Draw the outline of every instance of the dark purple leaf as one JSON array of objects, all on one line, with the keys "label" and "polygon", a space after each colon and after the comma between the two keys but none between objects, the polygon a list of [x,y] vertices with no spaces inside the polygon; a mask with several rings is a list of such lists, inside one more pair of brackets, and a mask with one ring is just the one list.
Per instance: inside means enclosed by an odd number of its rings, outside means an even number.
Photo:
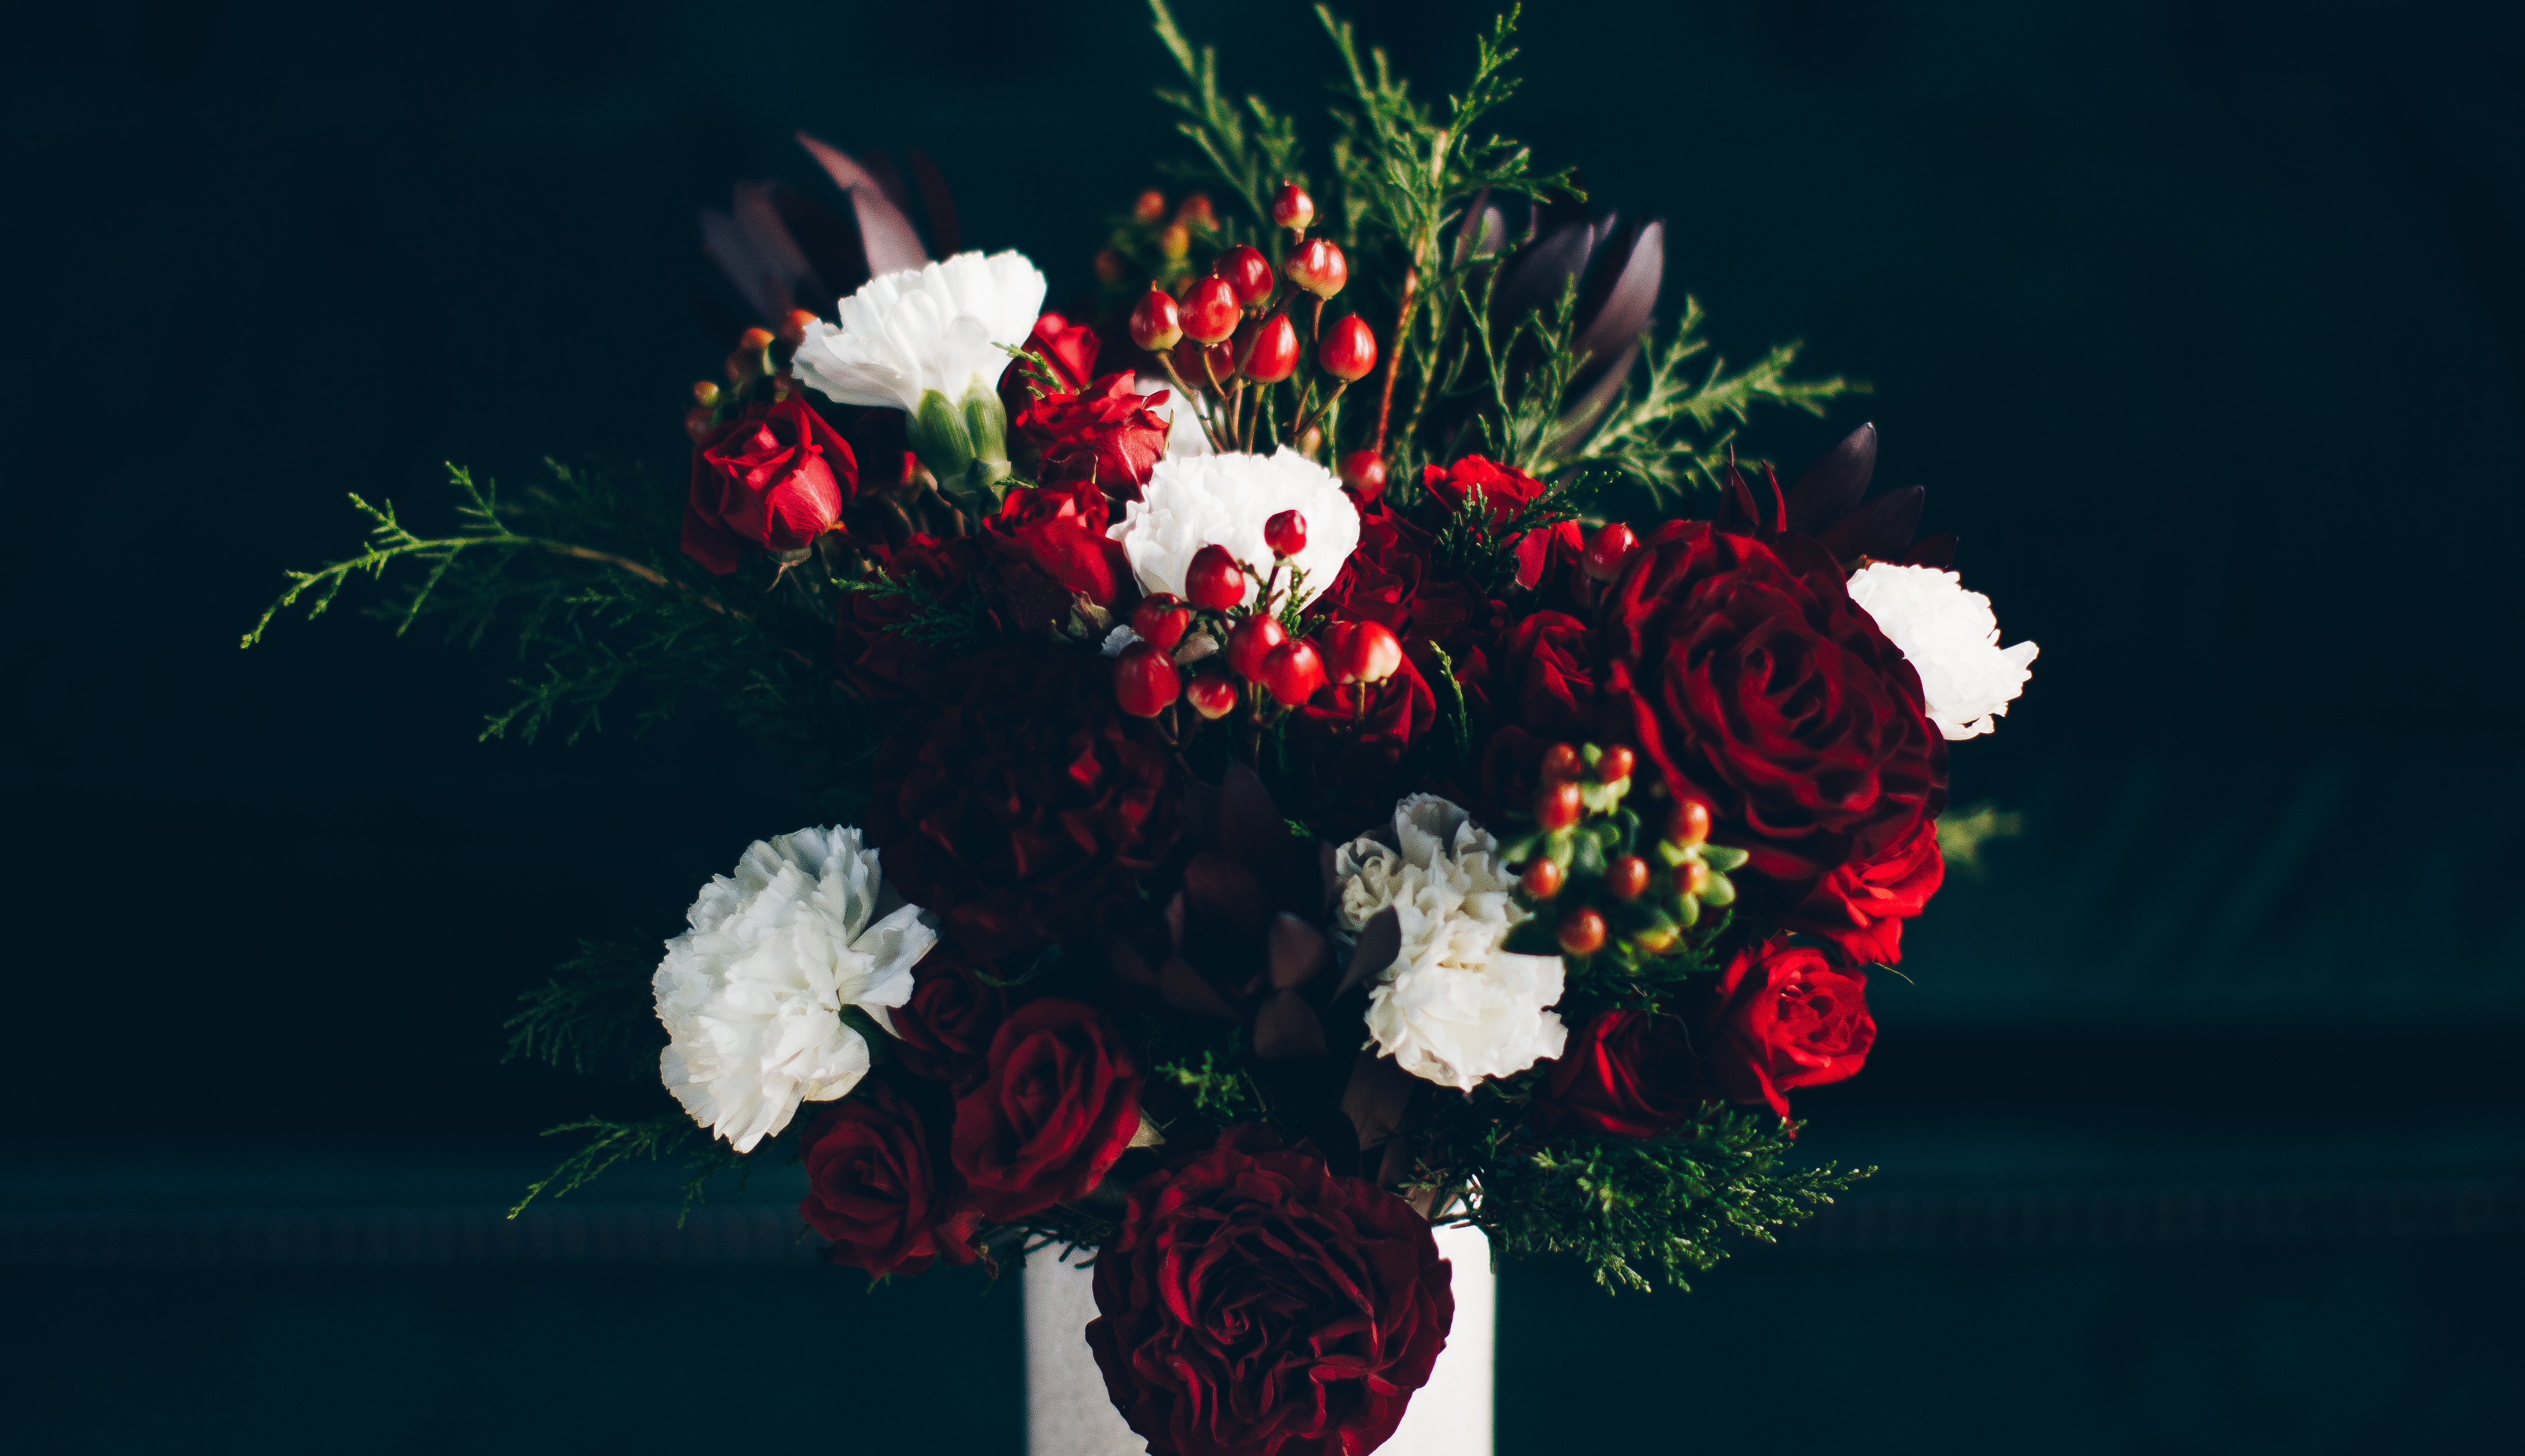
[{"label": "dark purple leaf", "polygon": [[1180,1010],[1231,1021],[1238,1019],[1236,1009],[1197,969],[1180,957],[1169,957],[1160,969],[1159,988],[1164,1001]]},{"label": "dark purple leaf", "polygon": [[1959,538],[1953,533],[1942,533],[1918,541],[1903,554],[1900,559],[1902,564],[1928,566],[1951,571],[1954,567]]},{"label": "dark purple leaf", "polygon": [[1787,495],[1788,529],[1811,535],[1816,534],[1859,503],[1871,478],[1877,456],[1877,433],[1871,422],[1853,431],[1802,475]]},{"label": "dark purple leaf", "polygon": [[1295,992],[1282,991],[1263,1002],[1255,1015],[1253,1042],[1256,1058],[1269,1063],[1325,1055],[1326,1045],[1322,1025],[1313,1008]]},{"label": "dark purple leaf", "polygon": [[1370,919],[1362,929],[1335,993],[1338,997],[1379,974],[1392,964],[1402,946],[1398,911],[1389,905]]},{"label": "dark purple leaf", "polygon": [[1401,1130],[1418,1082],[1390,1057],[1379,1054],[1373,1045],[1360,1049],[1340,1104],[1356,1130],[1362,1151],[1393,1139]]},{"label": "dark purple leaf", "polygon": [[1896,559],[1911,542],[1924,509],[1925,487],[1912,485],[1875,497],[1824,528],[1818,539],[1837,560],[1848,561],[1861,556],[1882,559]]},{"label": "dark purple leaf", "polygon": [[859,225],[864,252],[872,275],[921,267],[929,260],[916,233],[900,207],[887,197],[877,177],[843,153],[801,130],[796,138],[850,197]]},{"label": "dark purple leaf", "polygon": [[924,150],[915,147],[908,150],[908,161],[930,221],[933,240],[942,256],[951,256],[961,250],[961,227],[952,195],[942,175]]},{"label": "dark purple leaf", "polygon": [[1330,945],[1323,933],[1311,923],[1283,910],[1273,916],[1269,929],[1268,959],[1270,985],[1280,992],[1304,987],[1318,978],[1331,963]]},{"label": "dark purple leaf", "polygon": [[[1578,351],[1592,360],[1609,359],[1628,346],[1634,349],[1654,310],[1661,283],[1663,261],[1663,222],[1654,219],[1640,226],[1624,248],[1616,246],[1607,250],[1604,277],[1589,285],[1589,297],[1582,299],[1579,316],[1586,321],[1575,343]],[[1619,258],[1618,270],[1611,266]]]}]

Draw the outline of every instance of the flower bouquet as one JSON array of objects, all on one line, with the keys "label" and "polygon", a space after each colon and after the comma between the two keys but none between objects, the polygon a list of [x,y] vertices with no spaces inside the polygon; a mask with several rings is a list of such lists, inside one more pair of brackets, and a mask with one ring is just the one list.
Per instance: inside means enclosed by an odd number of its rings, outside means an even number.
[{"label": "flower bouquet", "polygon": [[1853,385],[1793,377],[1791,348],[1736,371],[1707,361],[1697,305],[1658,327],[1665,227],[1591,211],[1574,182],[1483,128],[1511,91],[1509,21],[1481,38],[1472,79],[1442,106],[1423,104],[1326,12],[1340,93],[1313,151],[1292,114],[1221,95],[1214,62],[1153,4],[1201,191],[1144,193],[1114,219],[1081,308],[1045,313],[1046,277],[1016,252],[958,252],[944,183],[917,158],[929,240],[891,172],[808,140],[849,206],[755,187],[704,226],[708,250],[760,317],[691,405],[684,478],[565,468],[522,501],[457,470],[461,524],[425,537],[377,505],[370,547],[290,584],[318,611],[355,575],[421,566],[385,614],[514,633],[533,670],[488,733],[577,732],[625,700],[646,719],[701,696],[771,744],[804,827],[751,845],[666,945],[589,946],[511,1022],[518,1056],[652,1067],[674,1101],[650,1120],[574,1123],[585,1143],[530,1193],[562,1194],[628,1156],[687,1155],[694,1182],[769,1157],[805,1164],[804,1216],[837,1262],[882,1277],[1089,1250],[1099,1316],[1083,1334],[1120,1414],[1156,1452],[1366,1452],[1391,1435],[1445,1342],[1455,1302],[1433,1226],[1476,1226],[1501,1255],[1573,1254],[1610,1287],[1682,1278],[1807,1213],[1857,1175],[1795,1163],[1789,1092],[1857,1073],[1875,1036],[1864,992],[1940,884],[1948,742],[1987,732],[2026,679],[2031,644],[2002,649],[1988,602],[1958,584],[1952,536],[1915,541],[1921,489],[1869,494],[1876,436],[1862,426],[1787,488],[1732,433],[1758,405],[1820,412]]}]

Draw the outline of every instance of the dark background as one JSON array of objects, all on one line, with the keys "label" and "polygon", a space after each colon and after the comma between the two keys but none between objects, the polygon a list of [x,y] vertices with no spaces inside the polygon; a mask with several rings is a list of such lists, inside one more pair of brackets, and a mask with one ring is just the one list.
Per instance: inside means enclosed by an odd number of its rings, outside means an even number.
[{"label": "dark background", "polygon": [[[1528,11],[1522,97],[1502,123],[1612,206],[1670,221],[1665,314],[1690,290],[1733,358],[1787,337],[1876,390],[1822,420],[1760,418],[1749,441],[1794,467],[1864,418],[1884,432],[1882,482],[1930,484],[1929,528],[1964,534],[1963,573],[2044,655],[2001,731],[1956,753],[1956,801],[2022,810],[2027,831],[1953,883],[1876,996],[1885,1036],[1865,1076],[1801,1098],[1815,1151],[1887,1169],[1814,1230],[1722,1266],[1689,1294],[1604,1300],[1567,1270],[1515,1266],[1504,1283],[1502,1450],[1616,1443],[1657,1450],[2439,1451],[2486,1433],[2519,1353],[2525,932],[2516,895],[2525,390],[2525,27],[2513,6],[2161,0],[2048,5],[1874,0],[1612,1]],[[0,196],[7,196],[5,661],[10,1118],[0,1136],[0,1427],[21,1450],[673,1450],[713,1438],[852,1450],[1016,1448],[1022,1428],[1014,1291],[939,1276],[873,1291],[793,1255],[760,1183],[677,1232],[661,1178],[634,1176],[510,1226],[497,1211],[553,1154],[533,1132],[585,1111],[640,1108],[640,1091],[498,1064],[500,1018],[579,935],[668,935],[695,886],[795,811],[711,713],[569,747],[474,741],[514,665],[337,612],[236,652],[285,567],[338,557],[359,533],[345,490],[444,524],[443,460],[522,484],[546,453],[677,459],[683,391],[727,346],[694,322],[698,210],[747,176],[818,184],[787,134],[802,125],[854,153],[925,147],[956,189],[968,245],[1026,250],[1064,299],[1168,136],[1147,93],[1163,62],[1134,4],[229,6],[102,0],[0,21]],[[1308,111],[1329,52],[1300,5],[1184,3],[1186,27],[1228,46],[1228,81]],[[1482,5],[1349,6],[1429,94],[1461,76]]]}]

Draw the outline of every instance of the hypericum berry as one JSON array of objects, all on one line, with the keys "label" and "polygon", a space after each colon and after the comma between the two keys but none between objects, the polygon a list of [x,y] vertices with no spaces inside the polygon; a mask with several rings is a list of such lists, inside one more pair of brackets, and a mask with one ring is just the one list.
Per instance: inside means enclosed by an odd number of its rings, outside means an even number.
[{"label": "hypericum berry", "polygon": [[1359,450],[1343,457],[1339,462],[1339,473],[1343,482],[1361,495],[1372,500],[1381,493],[1387,482],[1387,465],[1381,455],[1371,450]]},{"label": "hypericum berry", "polygon": [[1165,203],[1163,193],[1156,189],[1149,189],[1140,194],[1135,202],[1133,212],[1136,218],[1143,223],[1154,223],[1165,217]]},{"label": "hypericum berry", "polygon": [[1213,275],[1229,284],[1242,306],[1260,305],[1272,292],[1274,277],[1270,265],[1259,251],[1249,245],[1239,245],[1221,254],[1213,265]]},{"label": "hypericum berry", "polygon": [[1312,198],[1295,183],[1285,182],[1271,201],[1271,218],[1277,226],[1301,233],[1312,223],[1315,211]]},{"label": "hypericum berry", "polygon": [[1183,336],[1181,313],[1175,300],[1161,289],[1152,287],[1131,311],[1128,320],[1130,334],[1135,344],[1155,354],[1172,348]]},{"label": "hypericum berry", "polygon": [[1319,237],[1305,242],[1288,259],[1284,265],[1291,281],[1303,290],[1323,299],[1329,299],[1339,293],[1346,284],[1348,273],[1346,259],[1340,248],[1329,239]]},{"label": "hypericum berry", "polygon": [[716,428],[715,412],[707,406],[697,406],[687,411],[683,424],[689,437],[696,445],[705,444]]},{"label": "hypericum berry", "polygon": [[1264,662],[1271,653],[1288,641],[1286,630],[1274,616],[1256,614],[1242,618],[1230,632],[1222,653],[1232,670],[1250,680],[1261,680]]},{"label": "hypericum berry", "polygon": [[1710,871],[1707,862],[1696,857],[1685,861],[1675,870],[1678,893],[1687,896],[1699,896],[1708,884]]},{"label": "hypericum berry", "polygon": [[1564,874],[1560,866],[1551,858],[1539,856],[1527,865],[1520,877],[1519,886],[1528,897],[1538,899],[1548,899],[1558,895],[1564,882]]},{"label": "hypericum berry", "polygon": [[1538,797],[1536,814],[1539,822],[1546,831],[1557,831],[1568,828],[1577,823],[1584,808],[1581,788],[1574,782],[1564,781],[1548,785]]},{"label": "hypericum berry", "polygon": [[1199,280],[1187,291],[1180,306],[1180,317],[1184,333],[1204,346],[1218,344],[1232,336],[1241,317],[1241,305],[1229,282],[1216,276]]},{"label": "hypericum berry", "polygon": [[1177,208],[1175,217],[1177,223],[1206,230],[1215,230],[1216,220],[1210,199],[1203,193],[1195,192],[1187,195]]},{"label": "hypericum berry", "polygon": [[1215,720],[1234,710],[1239,698],[1239,690],[1235,681],[1226,674],[1215,671],[1204,671],[1194,676],[1185,689],[1184,697],[1204,719]]},{"label": "hypericum berry", "polygon": [[1185,225],[1179,222],[1170,224],[1160,231],[1158,239],[1159,248],[1163,256],[1170,261],[1181,260],[1188,254],[1190,243],[1190,233]]},{"label": "hypericum berry", "polygon": [[692,397],[696,405],[706,408],[715,407],[718,402],[721,392],[720,388],[716,382],[708,380],[696,380],[691,389]]},{"label": "hypericum berry", "polygon": [[1219,611],[1240,605],[1248,588],[1245,573],[1225,548],[1213,544],[1200,549],[1187,566],[1186,594],[1193,606],[1207,610]]},{"label": "hypericum berry", "polygon": [[1650,867],[1645,859],[1637,855],[1623,855],[1615,858],[1607,865],[1604,876],[1609,890],[1618,899],[1626,901],[1635,899],[1647,890],[1651,873]]},{"label": "hypericum berry", "polygon": [[1294,372],[1300,353],[1300,343],[1294,326],[1284,314],[1275,315],[1240,329],[1234,345],[1242,373],[1248,378],[1265,384],[1281,382]]},{"label": "hypericum berry", "polygon": [[1708,806],[1699,800],[1683,800],[1677,803],[1670,818],[1667,837],[1670,842],[1686,847],[1698,846],[1708,840],[1712,825]]},{"label": "hypericum berry", "polygon": [[1307,541],[1307,524],[1302,513],[1294,510],[1278,511],[1267,518],[1264,524],[1264,541],[1276,557],[1294,557],[1303,552]]},{"label": "hypericum berry", "polygon": [[1390,677],[1400,668],[1403,658],[1402,645],[1392,630],[1375,621],[1364,621],[1346,625],[1330,645],[1329,668],[1336,683],[1378,683]]},{"label": "hypericum berry", "polygon": [[1304,703],[1326,685],[1326,675],[1319,654],[1312,644],[1303,640],[1289,640],[1273,649],[1262,663],[1262,682],[1283,705],[1296,706]]},{"label": "hypericum berry", "polygon": [[1146,641],[1128,645],[1117,656],[1114,669],[1114,686],[1118,704],[1126,713],[1152,718],[1173,703],[1181,691],[1181,676],[1169,655]]},{"label": "hypericum berry", "polygon": [[804,342],[810,329],[819,321],[817,315],[811,311],[800,309],[792,309],[783,315],[778,331],[779,341],[787,347],[794,349]]},{"label": "hypericum berry", "polygon": [[1181,600],[1171,594],[1158,593],[1144,597],[1131,613],[1128,625],[1138,637],[1163,652],[1171,653],[1178,647],[1190,628],[1192,618],[1191,612]]},{"label": "hypericum berry", "polygon": [[1603,914],[1591,906],[1581,905],[1562,917],[1558,928],[1558,942],[1563,952],[1573,955],[1590,955],[1602,948],[1607,938],[1608,926]]},{"label": "hypericum berry", "polygon": [[1599,581],[1610,582],[1619,576],[1625,562],[1639,543],[1635,534],[1625,523],[1613,522],[1603,527],[1587,542],[1582,555],[1582,567],[1587,575]]},{"label": "hypericum berry", "polygon": [[746,329],[741,334],[736,347],[739,351],[758,352],[768,347],[776,337],[771,331],[757,326]]},{"label": "hypericum berry", "polygon": [[1579,779],[1585,768],[1583,757],[1575,747],[1565,743],[1551,745],[1542,759],[1541,776],[1548,785]]},{"label": "hypericum berry", "polygon": [[1364,377],[1374,369],[1378,357],[1376,340],[1369,326],[1356,315],[1348,315],[1335,321],[1326,332],[1318,350],[1318,363],[1325,371],[1346,382],[1354,382]]},{"label": "hypericum berry", "polygon": [[1128,265],[1121,255],[1113,248],[1100,249],[1094,259],[1093,267],[1100,281],[1109,287],[1118,285],[1128,274]]},{"label": "hypericum berry", "polygon": [[1610,784],[1629,777],[1636,766],[1635,755],[1630,747],[1614,745],[1603,749],[1595,770],[1597,779],[1601,782]]}]

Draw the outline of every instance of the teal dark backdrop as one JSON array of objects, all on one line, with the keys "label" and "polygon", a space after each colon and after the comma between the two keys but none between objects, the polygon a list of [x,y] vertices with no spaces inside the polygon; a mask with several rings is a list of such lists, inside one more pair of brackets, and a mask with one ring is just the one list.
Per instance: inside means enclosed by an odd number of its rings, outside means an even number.
[{"label": "teal dark backdrop", "polygon": [[[1614,207],[1670,220],[1666,308],[1694,292],[1734,356],[1790,336],[1877,392],[1826,420],[1762,420],[1755,441],[1794,463],[1867,417],[1884,431],[1883,479],[1931,485],[1928,529],[1964,533],[1963,571],[2044,657],[2002,731],[1957,752],[1957,800],[2023,810],[2028,831],[1952,888],[1878,998],[1886,1036],[1863,1078],[1806,1097],[1817,1154],[1884,1163],[1887,1175],[1813,1235],[1725,1265],[1690,1295],[1605,1301],[1560,1270],[1512,1268],[1504,1291],[1502,1449],[2427,1452],[2489,1434],[2519,1354],[2525,925],[2517,914],[2525,383],[2525,28],[2511,6],[2154,0],[2036,6],[1913,0],[1693,0],[1532,7],[1516,131]],[[521,480],[545,452],[675,457],[682,387],[726,346],[693,322],[697,211],[745,176],[813,177],[786,138],[803,125],[855,152],[925,147],[955,186],[969,241],[1023,249],[1074,292],[1097,225],[1168,142],[1147,91],[1162,59],[1132,4],[259,6],[108,1],[9,16],[0,49],[10,631],[0,634],[11,1115],[0,1133],[0,1428],[27,1451],[681,1450],[700,1442],[1013,1451],[1021,1412],[1013,1292],[938,1277],[867,1293],[764,1235],[785,1189],[757,1187],[679,1234],[638,1177],[521,1231],[488,1216],[546,1155],[531,1131],[639,1092],[497,1063],[499,1018],[579,934],[668,933],[694,886],[793,810],[709,713],[567,749],[473,741],[511,666],[339,614],[233,649],[279,578],[353,537],[346,489],[441,516],[440,460]],[[1302,6],[1183,3],[1188,27],[1233,42],[1230,80],[1304,103],[1326,54]],[[1432,89],[1461,72],[1481,5],[1376,3],[1351,12]]]}]

